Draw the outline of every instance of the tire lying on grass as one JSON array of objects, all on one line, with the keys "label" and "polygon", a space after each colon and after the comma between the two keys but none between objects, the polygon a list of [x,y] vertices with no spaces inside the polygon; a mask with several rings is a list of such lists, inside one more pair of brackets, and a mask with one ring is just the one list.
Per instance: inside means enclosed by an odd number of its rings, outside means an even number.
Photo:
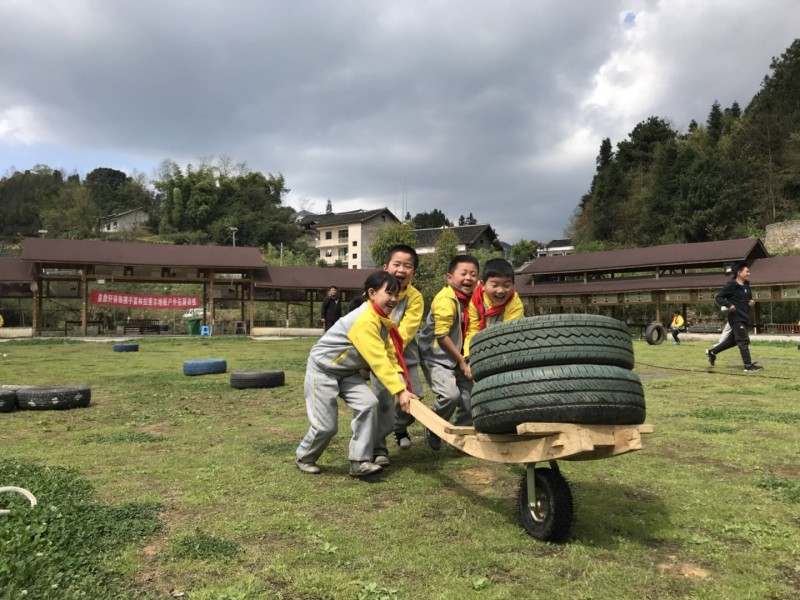
[{"label": "tire lying on grass", "polygon": [[645,334],[645,339],[649,345],[659,345],[665,341],[666,337],[666,329],[659,323],[651,323],[646,327]]},{"label": "tire lying on grass", "polygon": [[643,423],[645,418],[644,392],[639,377],[631,371],[620,367],[601,365],[557,365],[518,370],[489,376],[476,384],[472,394],[472,415],[476,431],[484,433],[515,433],[517,425],[527,422],[544,422],[618,425]]},{"label": "tire lying on grass", "polygon": [[190,376],[197,375],[225,373],[227,370],[227,363],[225,359],[197,359],[185,361],[183,365],[183,373]]},{"label": "tire lying on grass", "polygon": [[139,344],[113,344],[113,352],[139,352]]},{"label": "tire lying on grass", "polygon": [[10,412],[15,408],[17,400],[16,391],[12,389],[0,389],[0,412]]},{"label": "tire lying on grass", "polygon": [[55,410],[85,407],[89,405],[91,397],[91,391],[89,387],[77,385],[64,385],[62,386],[38,386],[21,388],[16,391],[17,407],[21,410]]},{"label": "tire lying on grass", "polygon": [[559,314],[530,317],[506,323],[501,323],[477,333],[470,344],[470,366],[474,380],[478,381],[493,374],[532,367],[563,364],[586,364],[609,365],[630,369],[634,366],[634,355],[631,337],[626,325],[621,321],[600,315],[576,314]]},{"label": "tire lying on grass", "polygon": [[282,386],[285,384],[285,375],[284,371],[232,371],[230,375],[230,386],[237,389],[256,388],[268,388]]}]

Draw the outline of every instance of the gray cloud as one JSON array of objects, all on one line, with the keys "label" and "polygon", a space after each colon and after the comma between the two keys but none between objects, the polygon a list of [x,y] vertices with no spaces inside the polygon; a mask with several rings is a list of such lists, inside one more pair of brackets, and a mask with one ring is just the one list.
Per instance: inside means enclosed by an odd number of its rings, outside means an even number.
[{"label": "gray cloud", "polygon": [[149,173],[166,157],[183,164],[211,155],[227,155],[264,172],[283,173],[290,188],[289,203],[308,199],[321,210],[329,197],[337,210],[380,206],[417,212],[439,207],[452,219],[471,212],[509,241],[559,238],[581,196],[589,187],[601,138],[619,142],[636,124],[653,114],[670,118],[675,126],[685,128],[691,118],[703,122],[713,101],[747,103],[768,70],[769,60],[791,44],[800,9],[795,0],[776,0],[767,12],[752,0],[648,2],[465,1],[397,2],[303,0],[299,2],[232,0],[221,2],[104,0],[65,3],[54,1],[31,3],[11,1],[0,4],[4,32],[0,44],[0,167],[30,167],[19,162],[34,155],[37,162],[84,172],[98,166],[137,166]]}]

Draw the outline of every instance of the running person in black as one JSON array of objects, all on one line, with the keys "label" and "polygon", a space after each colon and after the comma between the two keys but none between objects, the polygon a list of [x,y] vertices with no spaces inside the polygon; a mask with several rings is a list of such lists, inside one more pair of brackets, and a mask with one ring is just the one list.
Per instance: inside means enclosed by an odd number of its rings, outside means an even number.
[{"label": "running person in black", "polygon": [[750,308],[755,305],[751,292],[749,280],[750,270],[746,263],[741,262],[734,267],[732,280],[726,283],[714,299],[722,307],[727,308],[728,321],[731,327],[733,335],[726,338],[713,348],[706,351],[710,365],[714,367],[717,354],[738,345],[744,365],[744,371],[758,371],[764,368],[752,362],[749,347],[750,340],[747,329],[747,325],[750,319]]}]

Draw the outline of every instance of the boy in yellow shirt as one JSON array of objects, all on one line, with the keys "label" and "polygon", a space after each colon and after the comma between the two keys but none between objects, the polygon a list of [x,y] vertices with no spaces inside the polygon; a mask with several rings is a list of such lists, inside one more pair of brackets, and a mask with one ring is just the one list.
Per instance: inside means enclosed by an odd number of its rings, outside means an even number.
[{"label": "boy in yellow shirt", "polygon": [[[446,421],[455,414],[455,425],[472,425],[471,406],[472,375],[464,355],[464,344],[468,328],[468,304],[474,288],[478,281],[479,264],[476,258],[470,255],[458,255],[450,261],[446,277],[447,285],[434,297],[424,326],[419,335],[419,347],[422,371],[435,396],[432,410]],[[432,450],[438,451],[441,446],[441,439],[426,428],[426,441]]]},{"label": "boy in yellow shirt", "polygon": [[676,309],[670,326],[670,331],[672,335],[674,345],[680,345],[679,334],[684,324],[684,320],[679,309]]},{"label": "boy in yellow shirt", "polygon": [[469,344],[476,333],[499,322],[508,322],[524,317],[524,307],[519,297],[514,291],[514,273],[513,266],[504,259],[497,258],[487,261],[484,266],[481,279],[472,296],[469,306],[469,313],[467,337],[465,344],[465,355],[469,356]]},{"label": "boy in yellow shirt", "polygon": [[[409,372],[409,390],[418,397],[423,398],[422,388],[418,368],[420,360],[416,336],[424,314],[424,300],[421,293],[412,285],[419,263],[418,255],[412,247],[401,244],[389,249],[385,258],[383,269],[396,277],[401,284],[396,305],[390,315],[397,327],[403,342],[403,356]],[[378,414],[378,431],[374,449],[374,463],[384,467],[390,464],[386,442],[386,437],[394,431],[398,446],[402,449],[409,449],[411,442],[407,429],[414,421],[414,417],[404,411],[395,403],[393,395],[383,386],[378,378],[373,375],[372,380],[374,389],[379,401]]]}]

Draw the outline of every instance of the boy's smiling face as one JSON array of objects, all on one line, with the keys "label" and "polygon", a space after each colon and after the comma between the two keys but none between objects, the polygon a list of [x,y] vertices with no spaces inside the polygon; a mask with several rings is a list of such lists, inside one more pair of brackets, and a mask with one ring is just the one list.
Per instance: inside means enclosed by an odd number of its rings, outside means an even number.
[{"label": "boy's smiling face", "polygon": [[513,290],[514,285],[511,277],[498,276],[488,277],[484,285],[484,290],[492,305],[496,306],[504,303]]},{"label": "boy's smiling face", "polygon": [[462,262],[457,264],[452,273],[448,273],[446,277],[447,282],[452,285],[468,294],[472,292],[478,280],[478,269],[472,262]]},{"label": "boy's smiling face", "polygon": [[384,264],[383,269],[397,278],[400,283],[401,290],[405,290],[414,278],[415,274],[414,261],[411,254],[399,251],[393,254],[388,264]]}]

